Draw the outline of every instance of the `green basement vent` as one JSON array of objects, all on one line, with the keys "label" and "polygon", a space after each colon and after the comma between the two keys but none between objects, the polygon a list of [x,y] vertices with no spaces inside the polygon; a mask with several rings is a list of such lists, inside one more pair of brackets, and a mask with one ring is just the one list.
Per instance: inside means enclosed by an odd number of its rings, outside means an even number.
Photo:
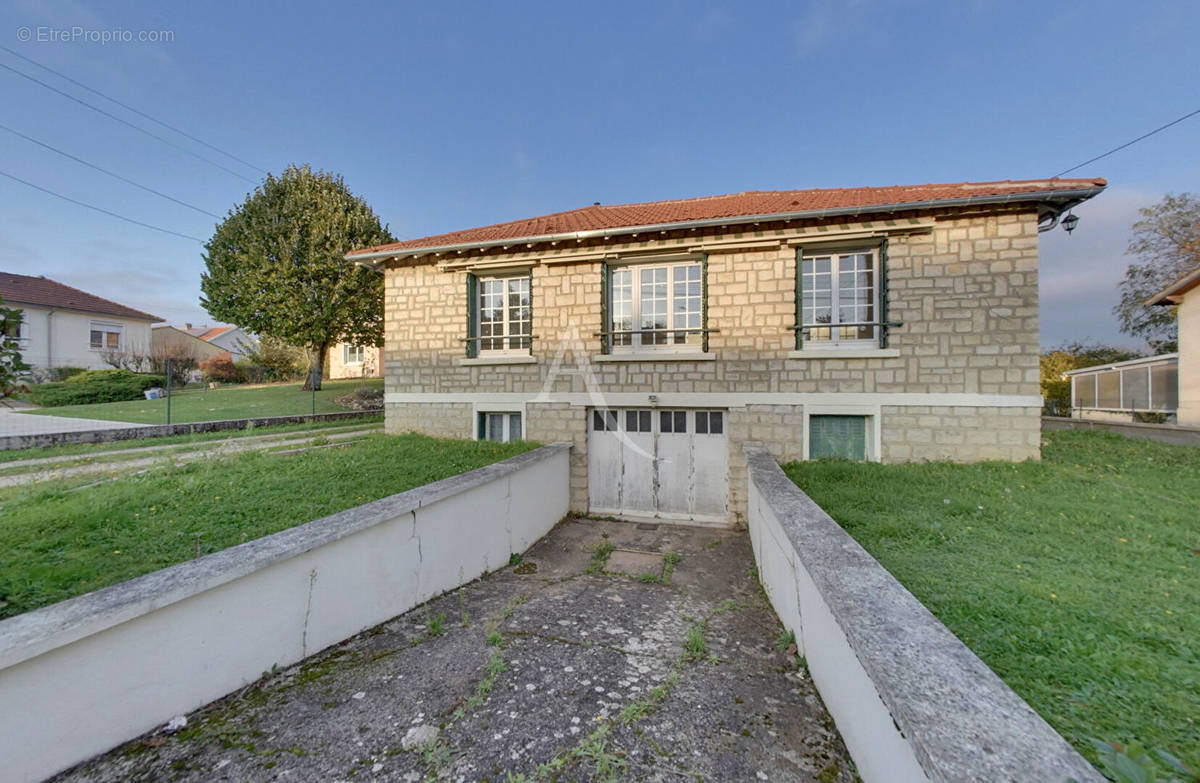
[{"label": "green basement vent", "polygon": [[839,458],[857,461],[866,461],[866,451],[867,417],[850,415],[814,415],[809,417],[809,459],[830,458]]}]

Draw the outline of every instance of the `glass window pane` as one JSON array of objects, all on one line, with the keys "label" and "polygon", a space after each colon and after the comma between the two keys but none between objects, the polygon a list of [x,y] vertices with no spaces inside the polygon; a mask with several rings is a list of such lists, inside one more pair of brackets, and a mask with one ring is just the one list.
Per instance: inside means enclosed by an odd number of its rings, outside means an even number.
[{"label": "glass window pane", "polygon": [[671,412],[667,411],[660,411],[660,433],[669,433],[673,432],[672,425],[673,420]]},{"label": "glass window pane", "polygon": [[695,415],[696,419],[695,426],[695,430],[697,434],[708,434],[708,416],[707,412],[699,411]]},{"label": "glass window pane", "polygon": [[504,440],[504,434],[503,430],[504,424],[504,414],[498,413],[489,413],[487,417],[487,440],[500,442]]},{"label": "glass window pane", "polygon": [[710,433],[715,434],[723,434],[723,414],[719,411],[714,411],[709,414]]},{"label": "glass window pane", "polygon": [[593,410],[593,431],[604,431],[604,419],[600,410]]},{"label": "glass window pane", "polygon": [[522,439],[522,415],[519,413],[509,414],[509,431],[508,433],[510,441],[517,441]]},{"label": "glass window pane", "polygon": [[651,432],[651,412],[647,410],[639,411],[639,431],[647,433]]},{"label": "glass window pane", "polygon": [[1144,366],[1121,370],[1122,402],[1122,408],[1132,410],[1145,410],[1150,408],[1149,391],[1149,368]]},{"label": "glass window pane", "polygon": [[1101,408],[1120,409],[1120,371],[1105,371],[1097,374],[1098,384],[1098,394],[1097,407]]},{"label": "glass window pane", "polygon": [[1178,408],[1178,365],[1158,365],[1151,368],[1152,407],[1156,410],[1173,411]]},{"label": "glass window pane", "polygon": [[687,415],[686,411],[674,411],[673,433],[685,433],[688,431],[687,426]]}]

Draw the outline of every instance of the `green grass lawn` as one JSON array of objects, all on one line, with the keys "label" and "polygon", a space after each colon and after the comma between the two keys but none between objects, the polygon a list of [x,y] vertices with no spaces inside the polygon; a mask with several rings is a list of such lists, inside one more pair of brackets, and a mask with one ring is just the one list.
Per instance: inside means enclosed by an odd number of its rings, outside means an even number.
[{"label": "green grass lawn", "polygon": [[[171,423],[302,414],[313,413],[312,393],[301,390],[301,383],[247,387],[230,386],[213,390],[201,389],[180,391],[173,394],[171,401]],[[56,407],[33,410],[29,414],[88,418],[146,424],[161,424],[166,422],[166,398]],[[384,381],[380,378],[323,381],[323,389],[316,394],[316,413],[342,412],[348,410],[334,403],[334,397],[348,393],[363,385],[381,387]]]},{"label": "green grass lawn", "polygon": [[534,444],[439,440],[421,436],[372,434],[349,445],[284,456],[250,453],[168,467],[82,489],[72,489],[71,481],[7,490],[0,493],[0,618],[11,616],[300,524],[341,510],[494,462],[532,448]]},{"label": "green grass lawn", "polygon": [[998,674],[1089,759],[1097,759],[1087,737],[1125,744],[1134,740],[1170,752],[1200,769],[1200,505],[1200,448],[1165,445],[1094,432],[1050,432],[1044,436],[1043,461],[1020,463],[878,465],[831,461],[787,464],[786,472]]}]

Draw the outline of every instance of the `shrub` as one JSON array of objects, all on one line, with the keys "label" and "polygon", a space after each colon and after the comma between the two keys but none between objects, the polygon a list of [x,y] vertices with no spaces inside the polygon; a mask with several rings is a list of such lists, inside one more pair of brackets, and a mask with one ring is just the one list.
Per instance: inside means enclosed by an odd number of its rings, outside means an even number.
[{"label": "shrub", "polygon": [[35,372],[35,376],[42,382],[59,382],[64,381],[73,376],[86,372],[88,368],[80,367],[59,366],[61,367],[41,368]]},{"label": "shrub", "polygon": [[304,376],[306,365],[306,354],[304,349],[289,345],[277,339],[263,335],[257,344],[242,344],[245,360],[251,365],[257,366],[256,372],[261,373],[262,380],[277,381],[298,380]]},{"label": "shrub", "polygon": [[211,382],[246,383],[246,375],[242,369],[236,366],[228,354],[222,354],[205,360],[199,363],[198,368],[202,370],[206,379]]},{"label": "shrub", "polygon": [[384,389],[379,387],[362,386],[347,394],[335,397],[335,401],[338,405],[355,410],[382,410],[384,406]]},{"label": "shrub", "polygon": [[113,402],[140,399],[146,389],[166,384],[164,376],[133,373],[129,370],[109,370],[90,370],[77,373],[63,381],[42,384],[33,388],[30,394],[33,403],[46,407]]}]

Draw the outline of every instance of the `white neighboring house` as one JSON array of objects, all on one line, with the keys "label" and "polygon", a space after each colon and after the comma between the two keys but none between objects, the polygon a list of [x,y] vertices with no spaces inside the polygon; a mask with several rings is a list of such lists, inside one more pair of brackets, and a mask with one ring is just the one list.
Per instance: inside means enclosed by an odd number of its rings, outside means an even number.
[{"label": "white neighboring house", "polygon": [[152,340],[151,325],[162,318],[97,296],[42,276],[32,276],[0,272],[0,296],[6,305],[22,309],[22,320],[18,336],[24,361],[36,369],[54,367],[81,367],[89,369],[109,368],[103,357],[107,351],[125,351],[137,346],[149,346]]},{"label": "white neighboring house", "polygon": [[237,361],[243,358],[247,346],[254,347],[258,345],[258,338],[240,327],[230,325],[193,327],[189,322],[182,331],[194,337],[228,352],[233,360]]}]

